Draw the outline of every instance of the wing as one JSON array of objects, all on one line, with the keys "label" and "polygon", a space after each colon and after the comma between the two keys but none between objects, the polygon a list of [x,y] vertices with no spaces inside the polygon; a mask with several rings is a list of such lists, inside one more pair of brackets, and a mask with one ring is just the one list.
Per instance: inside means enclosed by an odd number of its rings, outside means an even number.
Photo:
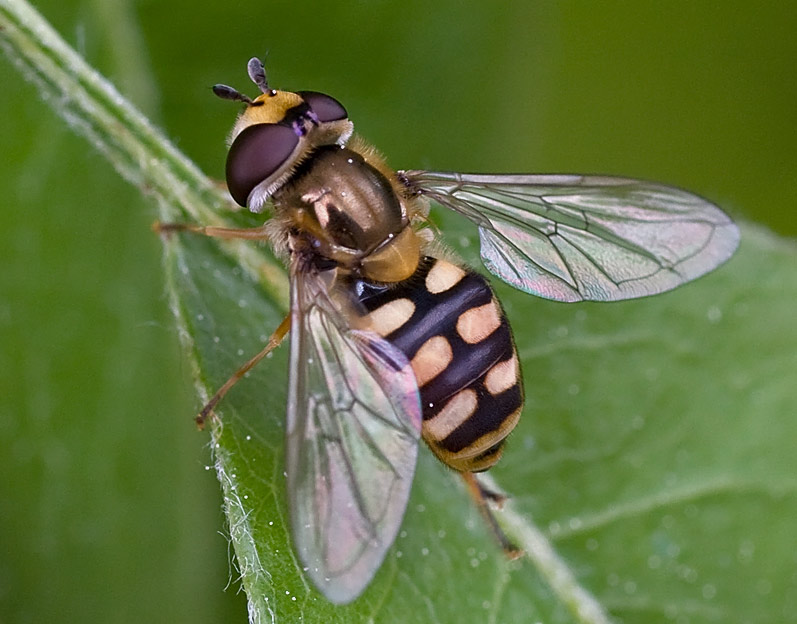
[{"label": "wing", "polygon": [[416,379],[404,354],[374,333],[351,329],[332,301],[319,276],[292,270],[291,368],[287,425],[286,465],[292,529],[296,550],[307,574],[329,601],[347,603],[359,595],[372,578],[394,540],[407,504],[415,467],[421,427],[421,409]]},{"label": "wing", "polygon": [[566,175],[474,175],[409,171],[398,173],[410,189],[464,215],[479,226],[482,261],[491,272],[516,288],[545,298],[568,302],[585,300],[606,301],[633,298],[660,293],[705,274],[727,260],[739,245],[739,231],[727,215],[707,200],[678,188],[624,178]]}]

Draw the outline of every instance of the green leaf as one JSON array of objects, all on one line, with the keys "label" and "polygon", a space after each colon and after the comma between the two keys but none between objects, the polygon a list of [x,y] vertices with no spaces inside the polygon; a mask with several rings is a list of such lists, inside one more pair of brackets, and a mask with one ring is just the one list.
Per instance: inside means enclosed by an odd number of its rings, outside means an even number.
[{"label": "green leaf", "polygon": [[[500,552],[454,475],[424,451],[400,538],[364,597],[347,607],[333,607],[305,581],[292,552],[286,517],[282,444],[288,365],[284,346],[235,387],[223,402],[213,431],[216,458],[243,582],[259,621],[460,621],[464,612],[486,621],[600,622],[615,618],[627,622],[714,621],[794,621],[795,559],[792,525],[796,510],[793,443],[797,429],[790,415],[797,341],[791,303],[797,293],[795,248],[747,226],[739,255],[713,275],[659,297],[614,304],[560,304],[539,300],[503,287],[497,288],[513,324],[528,395],[525,414],[492,477],[513,498],[500,517],[509,534],[528,551],[525,559],[510,564]],[[205,390],[210,393],[261,346],[285,312],[211,241],[184,236],[170,241],[167,268]],[[453,217],[443,216],[444,229],[472,262],[476,243],[474,233]]]},{"label": "green leaf", "polygon": [[[528,552],[520,562],[506,562],[453,474],[424,451],[401,534],[378,575],[361,599],[346,607],[333,607],[306,583],[293,554],[287,529],[282,454],[287,368],[285,347],[261,364],[225,398],[210,429],[233,544],[253,621],[603,622],[610,618],[630,622],[797,622],[797,558],[792,525],[796,514],[793,404],[797,346],[793,309],[797,287],[795,246],[748,225],[738,257],[712,275],[664,296],[626,303],[565,305],[539,300],[497,287],[514,327],[526,379],[527,409],[492,477],[512,498],[500,518],[507,530]],[[163,218],[223,223],[224,198],[210,182],[53,34],[23,2],[0,2],[4,46],[79,132],[88,137],[128,179],[158,199]],[[200,405],[264,340],[285,314],[286,279],[266,250],[184,235],[167,239],[165,265],[173,309],[200,387]],[[440,215],[444,231],[468,261],[476,262],[474,232],[449,215]]]}]

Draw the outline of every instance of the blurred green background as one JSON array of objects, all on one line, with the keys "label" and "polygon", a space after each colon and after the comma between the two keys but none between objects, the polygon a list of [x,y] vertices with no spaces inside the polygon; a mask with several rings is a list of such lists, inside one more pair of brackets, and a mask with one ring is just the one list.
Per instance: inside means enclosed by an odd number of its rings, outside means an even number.
[{"label": "blurred green background", "polygon": [[[238,108],[213,97],[208,86],[221,81],[251,92],[244,65],[251,55],[266,55],[270,82],[278,88],[320,90],[345,103],[359,132],[375,143],[395,166],[458,170],[608,173],[658,180],[689,188],[718,202],[736,217],[755,220],[788,237],[797,234],[793,185],[797,168],[797,3],[470,2],[200,2],[149,0],[143,2],[47,0],[36,5],[61,33],[211,176],[223,176],[224,140]],[[33,87],[4,59],[0,64],[0,117],[2,217],[0,250],[0,621],[216,622],[245,620],[246,607],[228,551],[218,486],[208,465],[207,435],[195,432],[191,419],[196,403],[165,297],[160,268],[160,243],[149,229],[156,207],[116,175],[111,166],[42,102]]]}]

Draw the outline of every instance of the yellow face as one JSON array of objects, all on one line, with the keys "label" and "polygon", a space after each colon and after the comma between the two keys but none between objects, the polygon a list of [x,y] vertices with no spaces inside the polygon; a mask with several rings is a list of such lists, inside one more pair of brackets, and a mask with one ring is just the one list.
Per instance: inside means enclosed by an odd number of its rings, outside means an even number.
[{"label": "yellow face", "polygon": [[247,206],[254,212],[262,211],[268,199],[288,178],[293,170],[316,148],[335,144],[343,146],[353,130],[344,107],[335,99],[322,93],[307,91],[292,92],[275,90],[268,87],[261,64],[254,58],[255,66],[250,61],[250,75],[261,90],[261,94],[253,99],[226,85],[214,85],[214,91],[219,97],[246,103],[246,107],[236,120],[228,140],[230,148],[227,161],[227,184],[233,197],[241,206]]},{"label": "yellow face", "polygon": [[304,99],[298,94],[286,91],[270,90],[268,93],[263,93],[254,99],[239,116],[230,134],[230,143],[245,129],[251,125],[264,123],[275,124],[285,119],[287,111],[302,104]]}]

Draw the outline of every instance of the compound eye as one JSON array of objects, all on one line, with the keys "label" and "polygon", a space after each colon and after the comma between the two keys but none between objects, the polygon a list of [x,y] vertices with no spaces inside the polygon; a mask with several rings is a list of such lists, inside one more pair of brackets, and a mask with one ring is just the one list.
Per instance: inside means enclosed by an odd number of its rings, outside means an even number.
[{"label": "compound eye", "polygon": [[255,187],[273,175],[287,162],[297,146],[299,138],[292,128],[283,125],[271,124],[255,124],[242,131],[234,140],[229,151],[226,164],[226,177],[229,190],[234,200],[242,206],[246,206],[249,195]]},{"label": "compound eye", "polygon": [[347,112],[341,103],[330,96],[318,92],[308,91],[299,91],[298,93],[317,116],[321,122],[332,122],[346,119],[348,117]]}]

